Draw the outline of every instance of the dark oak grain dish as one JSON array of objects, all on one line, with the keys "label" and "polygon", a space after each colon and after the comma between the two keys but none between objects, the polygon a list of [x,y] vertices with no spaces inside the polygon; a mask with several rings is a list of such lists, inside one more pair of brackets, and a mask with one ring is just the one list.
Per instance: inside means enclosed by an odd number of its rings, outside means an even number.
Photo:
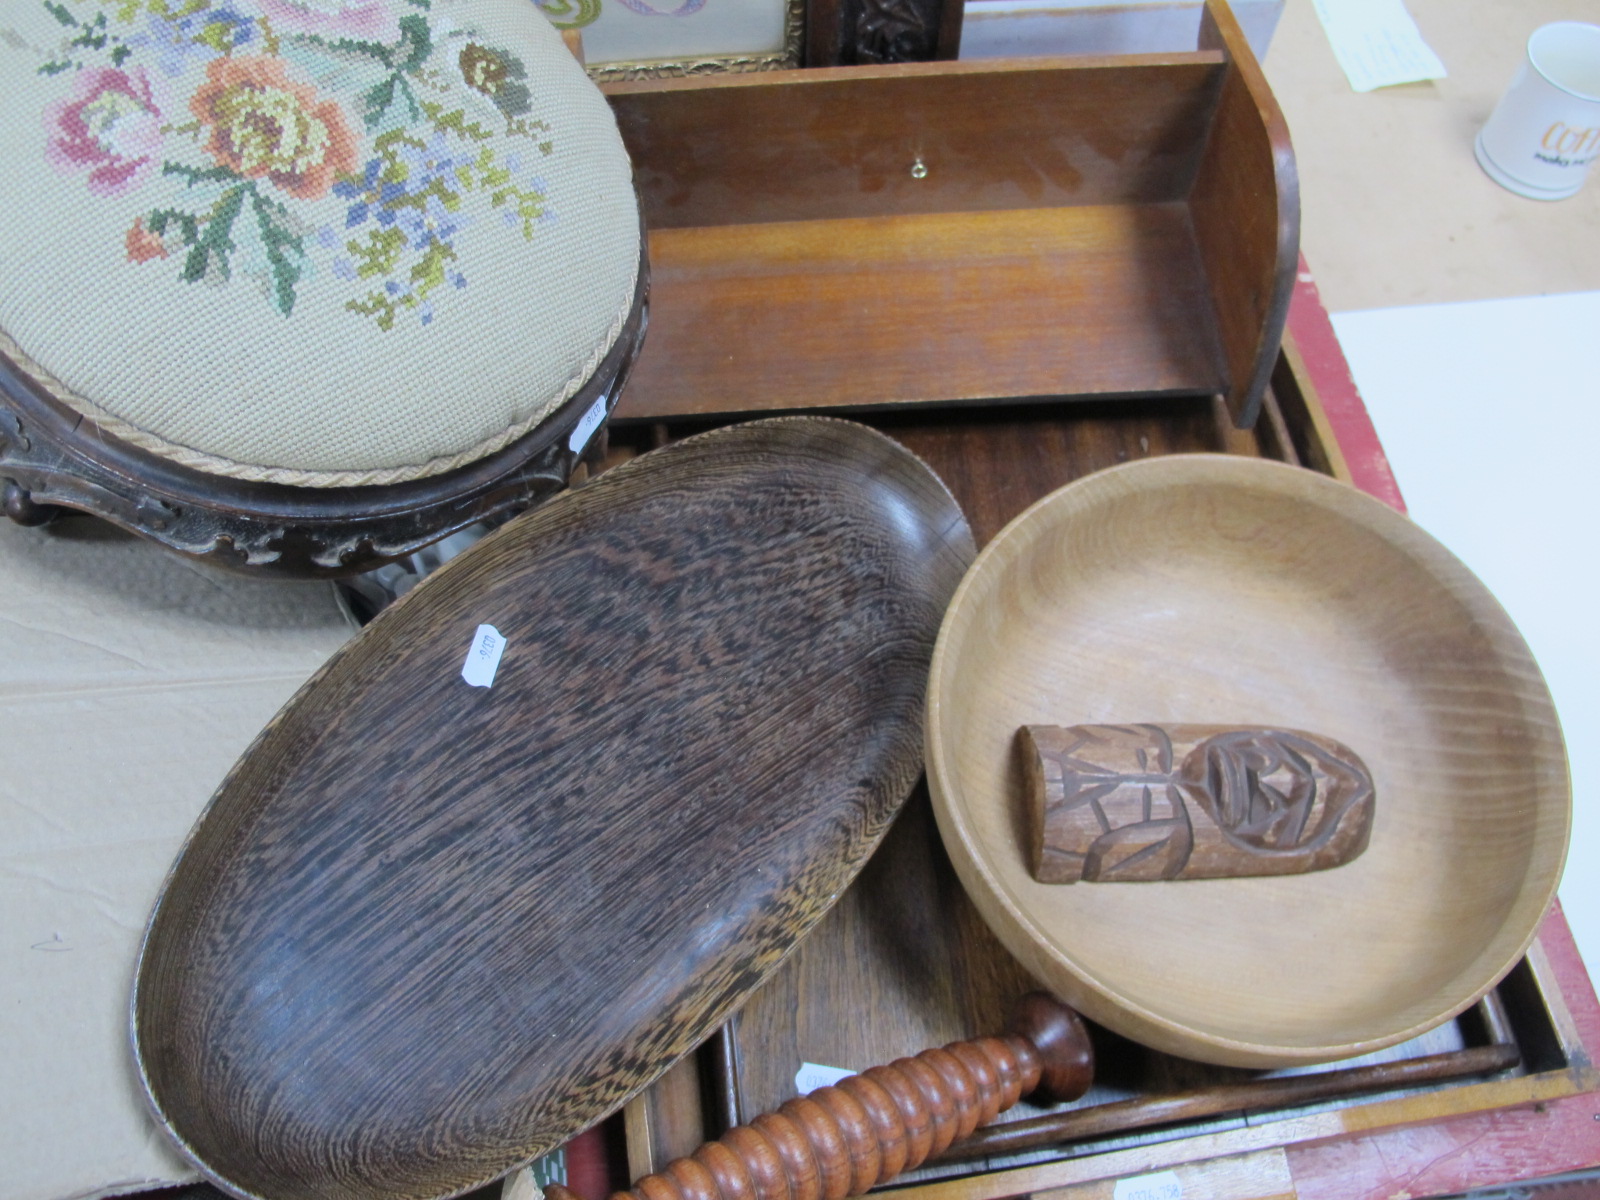
[{"label": "dark oak grain dish", "polygon": [[[921,771],[921,702],[942,611],[974,552],[966,521],[939,479],[896,443],[857,424],[800,417],[728,428],[643,456],[509,525],[433,576],[339,653],[274,720],[221,786],[172,872],[147,934],[134,994],[133,1035],[144,1084],[162,1122],[213,1181],[239,1194],[284,1198],[447,1196],[488,1180],[563,1141],[618,1106],[724,1021],[833,901],[872,850]],[[468,687],[459,672],[478,624],[495,625],[508,642],[491,688]]]}]

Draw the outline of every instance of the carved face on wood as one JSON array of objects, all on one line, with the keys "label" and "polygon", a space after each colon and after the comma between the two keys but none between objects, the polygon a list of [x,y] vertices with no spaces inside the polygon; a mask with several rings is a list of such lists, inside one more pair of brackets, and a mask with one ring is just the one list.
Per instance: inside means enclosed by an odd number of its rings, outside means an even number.
[{"label": "carved face on wood", "polygon": [[1123,726],[1025,727],[1021,735],[1027,779],[1033,873],[1041,882],[1122,881],[1298,873],[1338,865],[1358,855],[1368,842],[1374,797],[1370,774],[1355,754],[1334,740],[1293,730],[1145,724]]}]

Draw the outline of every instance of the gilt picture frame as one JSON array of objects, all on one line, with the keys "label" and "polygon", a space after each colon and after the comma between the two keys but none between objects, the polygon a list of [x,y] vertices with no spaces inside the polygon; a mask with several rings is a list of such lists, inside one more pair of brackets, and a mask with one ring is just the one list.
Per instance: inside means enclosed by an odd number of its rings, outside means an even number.
[{"label": "gilt picture frame", "polygon": [[558,30],[575,30],[581,35],[585,62],[590,76],[601,83],[633,79],[792,68],[801,65],[805,32],[806,0],[534,0]]}]

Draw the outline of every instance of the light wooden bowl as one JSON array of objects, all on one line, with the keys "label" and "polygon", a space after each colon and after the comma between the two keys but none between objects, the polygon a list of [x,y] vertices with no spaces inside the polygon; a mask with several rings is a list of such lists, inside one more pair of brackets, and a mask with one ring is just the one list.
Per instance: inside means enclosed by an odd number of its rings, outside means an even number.
[{"label": "light wooden bowl", "polygon": [[[959,588],[940,631],[928,693],[927,772],[942,836],[966,889],[1009,950],[1064,999],[1107,1027],[1168,1053],[1236,1066],[1278,1066],[1355,1056],[1410,1038],[1463,1010],[1497,982],[1523,954],[1552,898],[1563,867],[1570,819],[1570,788],[1560,728],[1543,678],[1513,624],[1482,584],[1451,554],[1404,516],[1354,489],[1306,470],[1255,459],[1203,455],[1159,457],[1099,472],[1053,493],[1018,517],[982,552]],[[1354,862],[1329,871],[1279,878],[1039,885],[1026,868],[1016,732],[1020,725],[1128,722],[1281,724],[1329,735],[1353,748],[1372,769],[1378,800],[1370,848]]]}]

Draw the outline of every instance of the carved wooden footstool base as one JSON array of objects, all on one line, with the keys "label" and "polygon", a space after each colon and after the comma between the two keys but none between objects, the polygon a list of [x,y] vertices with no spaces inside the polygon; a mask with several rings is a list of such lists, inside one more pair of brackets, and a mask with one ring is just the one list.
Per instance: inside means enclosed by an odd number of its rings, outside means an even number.
[{"label": "carved wooden footstool base", "polygon": [[0,14],[0,146],[14,166],[0,181],[9,218],[0,232],[0,488],[7,517],[38,525],[63,508],[90,512],[182,552],[253,572],[319,576],[358,572],[561,489],[585,452],[592,452],[645,333],[648,274],[631,169],[608,105],[536,7],[523,0],[247,0],[192,5],[132,6],[107,0],[20,0]]}]

